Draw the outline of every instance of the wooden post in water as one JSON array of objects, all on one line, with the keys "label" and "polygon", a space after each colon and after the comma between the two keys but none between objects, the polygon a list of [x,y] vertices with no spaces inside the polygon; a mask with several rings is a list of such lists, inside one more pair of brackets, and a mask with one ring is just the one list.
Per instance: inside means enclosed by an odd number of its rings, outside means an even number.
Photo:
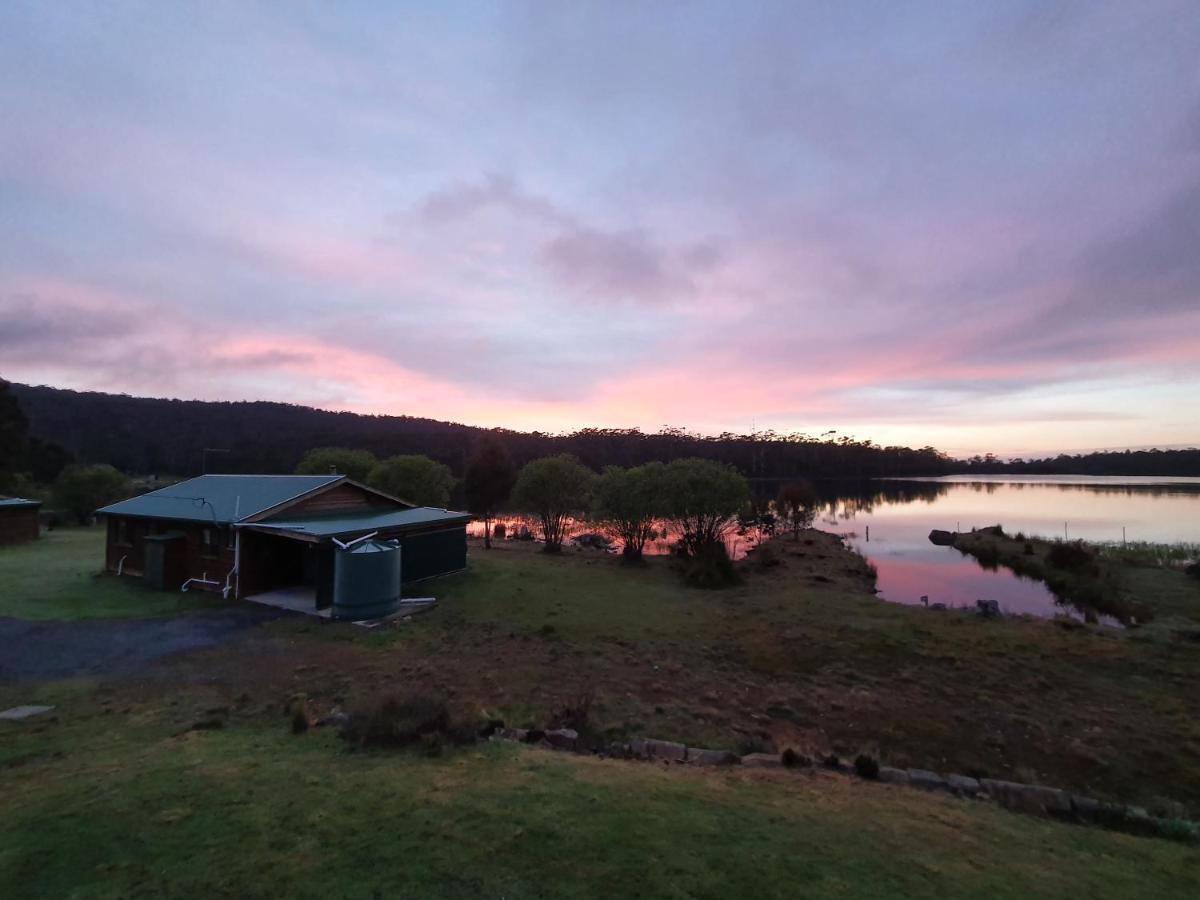
[{"label": "wooden post in water", "polygon": [[865,528],[865,541],[869,543],[870,537],[870,530],[868,524]]},{"label": "wooden post in water", "polygon": [[1124,547],[1126,544],[1126,527],[1122,525],[1122,541]]},{"label": "wooden post in water", "polygon": [[1069,541],[1068,523],[1064,521],[1064,539]]}]

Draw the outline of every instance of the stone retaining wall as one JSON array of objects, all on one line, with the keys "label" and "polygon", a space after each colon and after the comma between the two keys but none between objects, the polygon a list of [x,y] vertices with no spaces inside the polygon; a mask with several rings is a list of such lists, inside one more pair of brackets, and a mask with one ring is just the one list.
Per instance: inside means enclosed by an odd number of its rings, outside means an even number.
[{"label": "stone retaining wall", "polygon": [[[864,779],[996,803],[1013,811],[1093,824],[1136,834],[1163,836],[1195,843],[1200,842],[1200,824],[1154,817],[1142,808],[1107,802],[1050,787],[956,774],[943,775],[929,770],[879,766],[877,779]],[[641,737],[609,746],[600,753],[610,757],[700,766],[742,766],[756,768],[785,768],[782,755],[761,753],[739,755],[726,751],[692,747],[676,742]],[[501,728],[491,735],[491,740],[524,742],[548,749],[586,752],[575,731],[566,728],[546,731]],[[856,766],[830,755],[821,762],[822,767],[847,774],[857,774]],[[805,764],[790,767],[812,770],[816,767],[804,757]]]}]

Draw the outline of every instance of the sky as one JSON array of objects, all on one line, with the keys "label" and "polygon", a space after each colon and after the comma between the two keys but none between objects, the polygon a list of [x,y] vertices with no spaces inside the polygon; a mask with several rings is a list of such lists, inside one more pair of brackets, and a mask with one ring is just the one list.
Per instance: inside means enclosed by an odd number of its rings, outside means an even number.
[{"label": "sky", "polygon": [[255,399],[554,432],[589,426],[849,434],[876,442],[1008,455],[1098,448],[1200,444],[1200,8],[1194,0],[1019,2],[599,2],[483,3],[7,2],[0,4],[0,376],[12,381],[152,396],[226,400]]}]

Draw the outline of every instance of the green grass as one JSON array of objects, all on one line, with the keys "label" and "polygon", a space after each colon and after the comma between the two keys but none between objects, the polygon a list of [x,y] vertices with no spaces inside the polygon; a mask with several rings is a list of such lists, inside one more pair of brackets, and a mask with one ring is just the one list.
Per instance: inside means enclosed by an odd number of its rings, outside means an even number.
[{"label": "green grass", "polygon": [[299,668],[286,684],[326,708],[416,683],[518,725],[540,725],[582,693],[594,691],[593,724],[596,732],[611,739],[640,734],[733,750],[758,740],[813,752],[878,753],[884,763],[1039,782],[1166,811],[1177,800],[1200,816],[1200,695],[1189,688],[1200,679],[1200,584],[1171,569],[1128,569],[1122,577],[1159,615],[1149,627],[1127,630],[1020,617],[986,620],[970,612],[938,611],[883,602],[869,593],[861,559],[844,551],[829,535],[815,535],[811,544],[782,539],[778,568],[748,569],[743,586],[723,591],[685,589],[664,558],[634,568],[590,551],[553,557],[510,544],[489,552],[473,546],[468,573],[419,586],[440,598],[439,608],[387,633],[289,620],[271,625]]},{"label": "green grass", "polygon": [[161,592],[144,588],[139,580],[103,574],[105,541],[104,528],[57,529],[47,532],[38,540],[24,544],[0,547],[0,615],[28,619],[79,619],[113,617],[142,617],[171,615],[212,605],[213,599],[197,593]]},{"label": "green grass", "polygon": [[377,897],[545,896],[764,897],[1191,897],[1200,878],[1200,853],[1180,845],[1016,815],[985,804],[838,778],[777,772],[703,771],[568,756],[509,746],[485,745],[431,760],[407,754],[349,752],[328,732],[291,737],[283,719],[247,709],[220,731],[186,732],[193,709],[213,701],[200,693],[114,711],[103,693],[47,689],[60,705],[58,723],[1,723],[0,896],[23,897]]}]

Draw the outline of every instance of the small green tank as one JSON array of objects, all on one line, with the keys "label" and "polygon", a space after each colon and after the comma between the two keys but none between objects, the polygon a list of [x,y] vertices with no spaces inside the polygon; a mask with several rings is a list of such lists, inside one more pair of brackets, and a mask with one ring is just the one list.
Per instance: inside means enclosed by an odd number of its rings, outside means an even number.
[{"label": "small green tank", "polygon": [[397,541],[367,540],[336,552],[331,617],[335,619],[352,620],[379,618],[399,610],[401,595],[401,550]]}]

